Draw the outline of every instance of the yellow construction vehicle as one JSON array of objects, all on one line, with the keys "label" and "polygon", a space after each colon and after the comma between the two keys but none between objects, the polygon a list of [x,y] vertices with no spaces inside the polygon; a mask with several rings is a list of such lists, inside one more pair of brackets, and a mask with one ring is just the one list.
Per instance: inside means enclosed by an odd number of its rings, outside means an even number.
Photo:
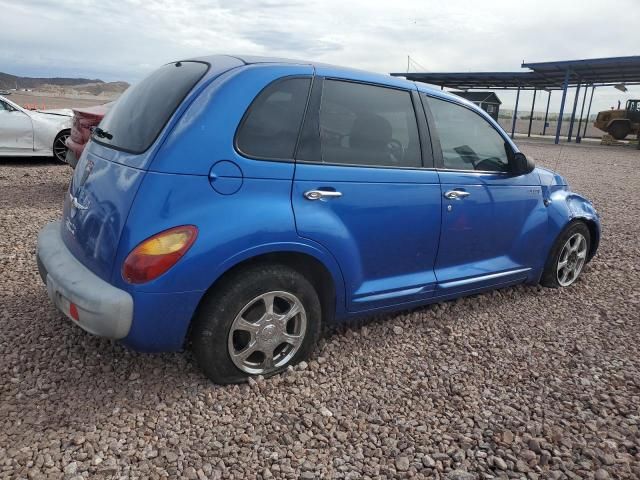
[{"label": "yellow construction vehicle", "polygon": [[599,112],[594,123],[595,127],[609,134],[617,140],[621,140],[630,134],[640,134],[640,100],[628,100],[625,109],[609,110]]}]

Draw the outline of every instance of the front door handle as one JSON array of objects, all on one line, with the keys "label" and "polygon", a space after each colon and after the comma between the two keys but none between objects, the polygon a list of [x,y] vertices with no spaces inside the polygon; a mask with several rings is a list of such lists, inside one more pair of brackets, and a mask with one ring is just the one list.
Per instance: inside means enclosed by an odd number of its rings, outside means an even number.
[{"label": "front door handle", "polygon": [[470,195],[470,193],[466,191],[460,190],[450,190],[444,193],[445,198],[452,200],[462,199]]},{"label": "front door handle", "polygon": [[311,190],[304,192],[304,197],[309,200],[320,200],[324,198],[337,198],[342,196],[341,192],[330,190]]}]

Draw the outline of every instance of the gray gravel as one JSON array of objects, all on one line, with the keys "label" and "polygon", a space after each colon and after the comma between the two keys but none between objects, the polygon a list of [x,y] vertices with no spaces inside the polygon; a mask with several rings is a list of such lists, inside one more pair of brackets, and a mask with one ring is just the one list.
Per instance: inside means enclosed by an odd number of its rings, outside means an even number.
[{"label": "gray gravel", "polygon": [[51,308],[33,262],[36,233],[45,222],[57,218],[70,173],[68,168],[38,161],[0,162],[0,478],[283,478],[388,478],[429,477],[464,480],[480,478],[640,478],[640,241],[640,156],[636,150],[621,148],[556,147],[531,143],[522,147],[541,164],[553,165],[560,152],[559,169],[576,189],[594,200],[603,218],[604,236],[599,253],[575,286],[563,290],[517,287],[334,329],[323,338],[312,359],[284,375],[239,386],[221,387],[210,384],[193,365],[189,354],[142,355],[80,331]]}]

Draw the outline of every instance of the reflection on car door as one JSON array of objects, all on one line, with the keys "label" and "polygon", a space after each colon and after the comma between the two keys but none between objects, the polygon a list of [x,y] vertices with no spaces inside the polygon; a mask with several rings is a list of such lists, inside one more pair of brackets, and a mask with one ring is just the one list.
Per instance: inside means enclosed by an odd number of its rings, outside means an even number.
[{"label": "reflection on car door", "polygon": [[0,150],[6,153],[13,152],[19,153],[33,150],[33,131],[31,119],[28,115],[21,111],[15,109],[5,102],[0,101]]},{"label": "reflection on car door", "polygon": [[488,287],[524,281],[541,257],[540,249],[547,222],[547,215],[538,176],[535,172],[514,177],[509,171],[510,147],[505,139],[490,122],[471,109],[455,103],[422,95],[423,100],[429,107],[431,121],[435,126],[438,139],[434,142],[443,198],[441,238],[435,269],[438,284],[437,295],[445,296]]},{"label": "reflection on car door", "polygon": [[[426,135],[426,122],[416,123],[416,108],[424,120],[418,96],[410,91],[316,77],[297,155],[292,200],[299,235],[317,242],[331,252],[342,266],[347,290],[347,310],[362,311],[430,298],[435,287],[434,262],[438,244],[441,202],[437,171],[423,168],[420,134]],[[426,165],[432,162],[430,149],[424,152]]]}]

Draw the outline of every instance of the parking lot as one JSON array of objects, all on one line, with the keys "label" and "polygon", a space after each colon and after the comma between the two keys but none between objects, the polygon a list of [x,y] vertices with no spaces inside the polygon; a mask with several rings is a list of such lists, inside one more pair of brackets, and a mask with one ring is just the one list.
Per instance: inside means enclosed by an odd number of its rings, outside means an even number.
[{"label": "parking lot", "polygon": [[34,260],[36,233],[47,222],[59,217],[71,169],[47,161],[10,159],[0,164],[0,478],[218,478],[347,478],[430,477],[468,480],[478,478],[640,478],[640,151],[621,147],[567,146],[527,143],[520,147],[540,165],[556,167],[577,191],[592,199],[602,217],[603,235],[599,251],[576,285],[560,290],[520,286],[328,330],[310,361],[280,376],[239,386],[222,387],[211,384],[192,363],[190,353],[145,355],[84,333],[52,309]]}]

